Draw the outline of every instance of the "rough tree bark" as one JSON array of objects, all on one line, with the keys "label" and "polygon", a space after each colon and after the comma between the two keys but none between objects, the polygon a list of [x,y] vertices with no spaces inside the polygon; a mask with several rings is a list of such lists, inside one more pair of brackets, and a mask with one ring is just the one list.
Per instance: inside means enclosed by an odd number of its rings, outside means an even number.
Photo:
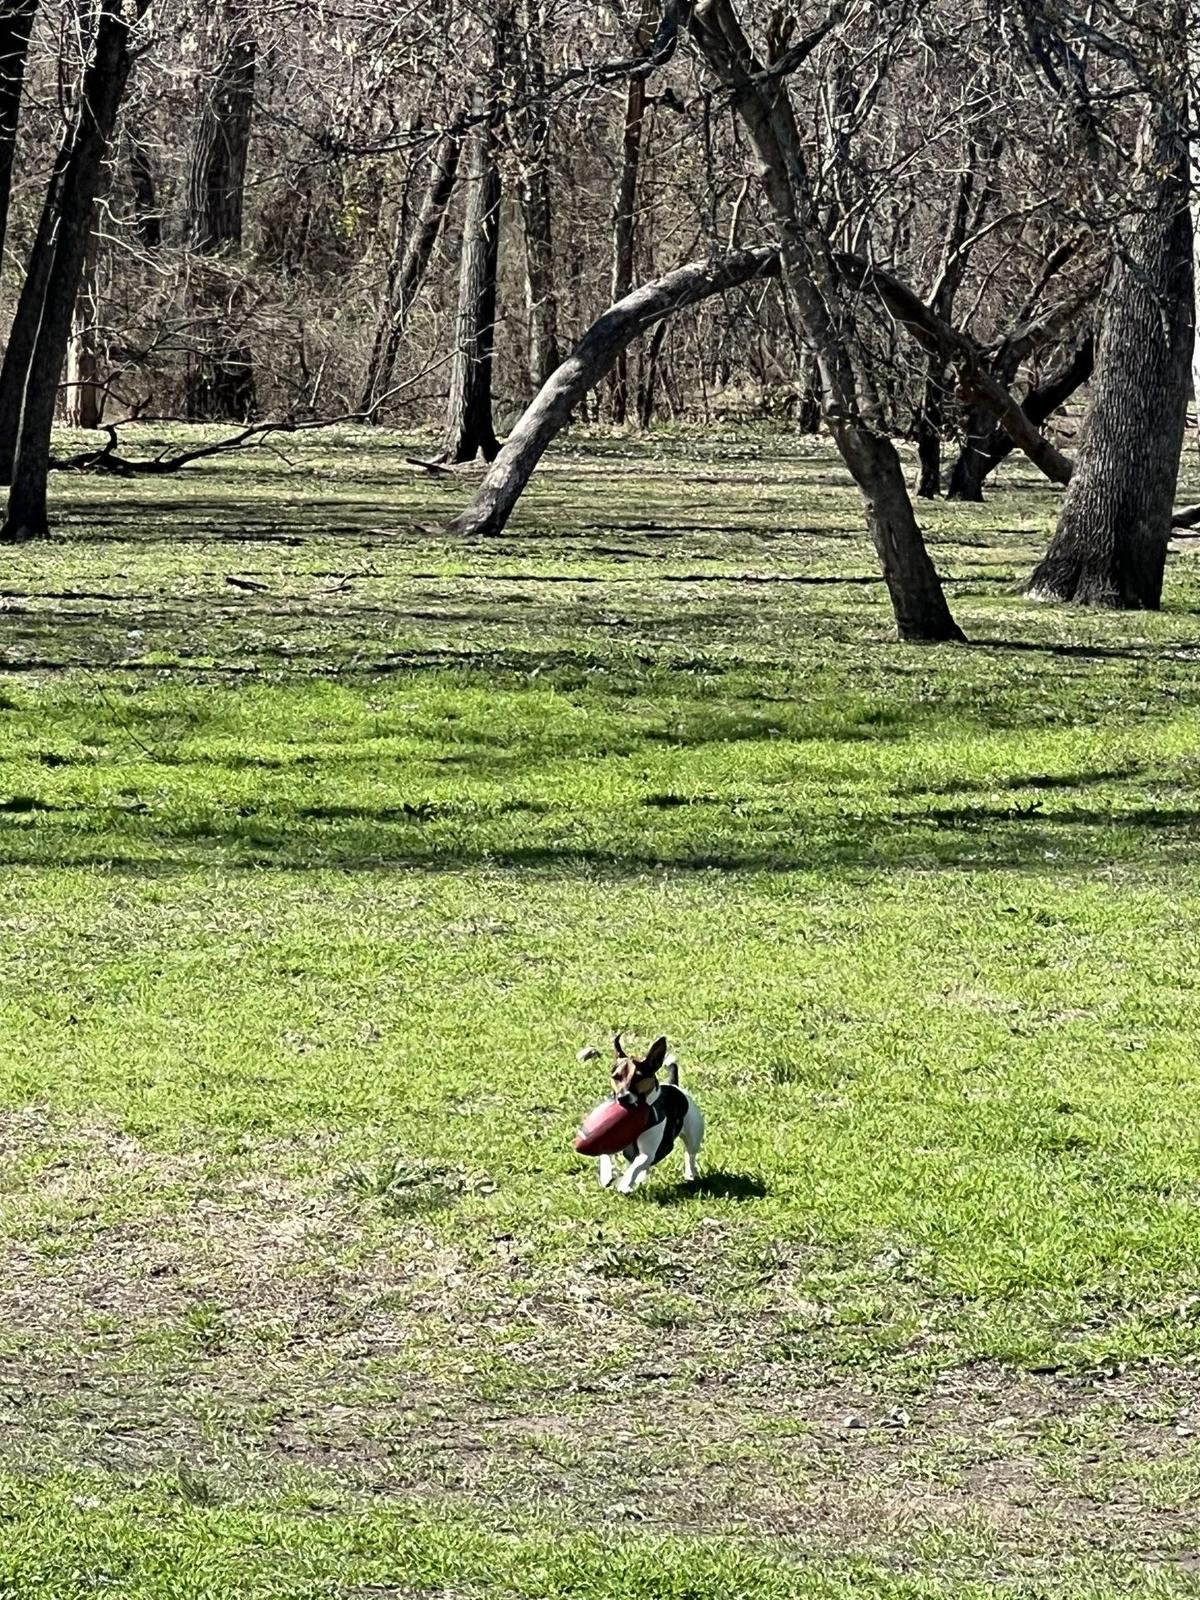
[{"label": "rough tree bark", "polygon": [[[864,389],[852,355],[854,308],[839,279],[831,245],[820,223],[802,144],[786,89],[755,57],[729,0],[699,0],[689,17],[690,31],[710,68],[725,87],[756,151],[768,199],[780,231],[781,277],[792,322],[819,362],[824,416],[832,436],[863,497],[867,521],[890,596],[900,638],[915,641],[961,640],[963,636],[952,616],[914,515],[897,450],[859,402]],[[798,60],[797,50],[812,50],[840,19],[845,6],[833,5],[824,26],[788,54]]]},{"label": "rough tree bark", "polygon": [[6,236],[16,139],[30,37],[38,0],[0,0],[0,253],[2,253]]},{"label": "rough tree bark", "polygon": [[[46,491],[51,432],[58,385],[67,348],[77,290],[84,264],[102,168],[131,66],[130,27],[119,0],[100,0],[93,40],[74,120],[59,152],[34,250],[44,239],[50,262],[36,274],[45,283],[24,384],[6,520],[0,538],[10,542],[44,535],[48,530]],[[145,9],[146,0],[140,0],[137,16]]]},{"label": "rough tree bark", "polygon": [[559,364],[558,317],[553,244],[553,209],[550,182],[550,125],[547,112],[544,39],[545,27],[542,0],[521,0],[517,7],[512,49],[520,102],[508,115],[516,159],[518,198],[523,224],[525,263],[525,298],[528,328],[528,373],[530,393],[535,392]]},{"label": "rough tree bark", "polygon": [[610,372],[622,351],[653,324],[702,299],[758,277],[778,272],[778,251],[772,247],[738,252],[716,260],[689,264],[635,290],[613,305],[592,325],[528,407],[487,472],[471,504],[451,524],[452,531],[477,535],[499,534],[546,448],[569,420],[585,395]]},{"label": "rough tree bark", "polygon": [[188,243],[199,259],[191,292],[197,347],[189,362],[186,384],[186,414],[193,420],[250,420],[256,407],[253,361],[250,350],[229,323],[236,322],[240,296],[222,263],[239,253],[242,237],[245,175],[253,115],[257,54],[256,39],[240,0],[231,0],[221,15],[221,44],[210,71],[202,81],[188,175]]},{"label": "rough tree bark", "polygon": [[1139,137],[1131,209],[1118,223],[1116,248],[1103,299],[1096,372],[1075,467],[1050,549],[1029,580],[1030,597],[1128,609],[1156,609],[1160,605],[1175,488],[1185,425],[1194,334],[1192,239],[1184,117],[1173,96],[1166,95],[1147,109]]},{"label": "rough tree bark", "polygon": [[455,348],[452,364],[443,459],[454,463],[474,460],[480,453],[490,462],[500,450],[492,418],[492,363],[496,309],[501,185],[496,156],[496,134],[492,119],[483,119],[470,135],[466,209],[461,254]]},{"label": "rough tree bark", "polygon": [[427,184],[415,224],[405,238],[398,232],[388,273],[386,286],[359,408],[369,416],[375,416],[391,385],[395,364],[411,311],[430,266],[456,180],[463,141],[462,131],[452,123],[435,146]]}]

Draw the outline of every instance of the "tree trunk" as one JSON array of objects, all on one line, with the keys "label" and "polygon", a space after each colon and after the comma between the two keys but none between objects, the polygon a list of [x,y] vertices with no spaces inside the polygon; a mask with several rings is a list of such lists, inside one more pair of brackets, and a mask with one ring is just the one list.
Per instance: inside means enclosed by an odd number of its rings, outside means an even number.
[{"label": "tree trunk", "polygon": [[0,370],[0,484],[11,484],[21,421],[26,382],[41,321],[43,304],[54,257],[66,174],[73,156],[75,129],[61,142],[23,279]]},{"label": "tree trunk", "polygon": [[456,180],[463,140],[462,131],[452,125],[436,145],[429,178],[415,226],[404,241],[397,237],[359,408],[369,415],[375,414],[387,396],[401,343],[411,311],[428,271]]},{"label": "tree trunk", "polygon": [[65,418],[71,426],[82,429],[97,429],[101,424],[104,398],[97,342],[98,303],[96,266],[97,242],[94,232],[89,240],[74,307],[67,356]]},{"label": "tree trunk", "polygon": [[496,132],[490,120],[480,123],[470,136],[470,168],[461,255],[455,350],[452,365],[443,458],[450,462],[472,461],[479,453],[491,462],[500,450],[492,419],[492,364],[497,297],[497,279],[501,188],[495,148]]},{"label": "tree trunk", "polygon": [[[972,408],[969,414],[967,437],[953,468],[948,491],[949,499],[971,502],[982,502],[985,479],[1014,451],[1014,440],[982,409]],[[1093,371],[1095,344],[1090,333],[1065,364],[1042,384],[1030,390],[1020,406],[1032,425],[1038,429],[1088,381]]]},{"label": "tree trunk", "polygon": [[493,536],[502,530],[544,451],[568,421],[587,393],[609,373],[622,351],[653,324],[688,305],[758,277],[778,272],[778,252],[773,249],[746,250],[712,261],[692,263],[634,291],[610,308],[592,325],[524,412],[485,476],[471,504],[450,524],[451,532]]},{"label": "tree trunk", "polygon": [[129,26],[123,14],[122,0],[100,0],[95,34],[83,81],[77,115],[58,158],[47,201],[57,212],[47,232],[52,243],[36,335],[26,373],[6,521],[0,537],[9,542],[43,535],[48,531],[46,493],[51,432],[58,385],[64,362],[79,282],[84,265],[104,156],[109,144],[132,61],[129,45]]},{"label": "tree trunk", "polygon": [[1185,425],[1194,332],[1191,217],[1189,212],[1187,151],[1180,108],[1165,101],[1148,110],[1139,139],[1138,172],[1130,214],[1122,220],[1103,303],[1095,383],[1085,418],[1078,457],[1051,546],[1029,581],[1030,597],[1128,609],[1157,609],[1160,604],[1175,488]]},{"label": "tree trunk", "polygon": [[927,358],[922,401],[917,417],[916,430],[917,448],[920,471],[917,494],[921,498],[937,498],[941,492],[941,442],[944,423],[946,373],[945,363],[934,354]]},{"label": "tree trunk", "polygon": [[[630,293],[634,283],[637,215],[637,197],[646,102],[646,78],[640,75],[629,79],[626,89],[620,166],[613,200],[613,244],[611,300],[614,305]],[[628,371],[626,353],[622,348],[613,370],[611,404],[612,421],[619,426],[626,422],[628,414]],[[636,32],[636,46],[643,50],[647,41],[650,18],[644,11]]]},{"label": "tree trunk", "polygon": [[641,378],[638,395],[638,425],[644,431],[651,427],[654,411],[660,360],[669,325],[664,319],[656,327],[649,343],[641,372]]},{"label": "tree trunk", "polygon": [[224,43],[211,72],[202,85],[188,178],[188,244],[200,259],[191,291],[197,347],[189,363],[186,385],[186,408],[189,419],[249,421],[257,408],[252,356],[237,327],[241,295],[223,264],[241,250],[245,178],[254,103],[257,49],[251,26],[238,0],[225,8],[223,19]]},{"label": "tree trunk", "polygon": [[131,183],[135,202],[134,224],[142,244],[148,251],[158,251],[162,244],[162,208],[158,196],[158,188],[149,151],[135,133],[130,138],[129,162]]},{"label": "tree trunk", "polygon": [[[870,388],[859,381],[853,356],[854,310],[852,299],[844,294],[831,246],[820,223],[800,137],[786,90],[771,83],[751,49],[729,0],[700,0],[690,15],[690,30],[708,64],[728,91],[758,156],[768,199],[780,230],[781,279],[794,326],[819,363],[825,417],[837,446],[863,497],[869,527],[890,595],[900,638],[916,641],[962,640],[914,517],[896,449],[861,409],[859,396]],[[810,35],[812,49],[834,23],[834,11],[825,29]]]},{"label": "tree trunk", "polygon": [[[662,370],[661,347],[671,313],[754,279],[779,277],[781,251],[776,247],[763,247],[681,267],[636,290],[606,311],[591,327],[524,412],[480,486],[475,500],[451,525],[454,531],[487,534],[500,532],[546,448],[576,410],[583,412],[589,391],[608,375],[621,351],[657,322],[651,345],[656,370]],[[962,336],[933,316],[914,293],[858,256],[835,256],[835,270],[859,293],[868,289],[880,299],[897,322],[952,351]],[[899,572],[898,582],[912,581],[904,535],[903,512],[897,508],[896,482],[904,490],[899,458],[888,443],[896,467],[883,460],[856,461],[856,472],[874,475],[879,485],[880,510],[870,510],[872,530],[887,546],[888,571]],[[993,381],[985,389],[996,415],[1013,428],[1016,446],[1040,456],[1030,439],[1041,439],[1012,397]],[[893,519],[902,531],[893,548],[889,530]],[[1020,427],[1013,421],[1014,413],[1021,416]]]},{"label": "tree trunk", "polygon": [[38,0],[0,0],[0,256],[5,244],[18,123],[29,43]]},{"label": "tree trunk", "polygon": [[518,197],[522,218],[525,253],[525,297],[528,326],[528,373],[530,393],[536,392],[559,364],[557,296],[555,284],[552,227],[553,210],[550,183],[550,127],[547,113],[542,0],[522,0],[518,12],[514,51],[523,104],[510,113],[518,177]]}]

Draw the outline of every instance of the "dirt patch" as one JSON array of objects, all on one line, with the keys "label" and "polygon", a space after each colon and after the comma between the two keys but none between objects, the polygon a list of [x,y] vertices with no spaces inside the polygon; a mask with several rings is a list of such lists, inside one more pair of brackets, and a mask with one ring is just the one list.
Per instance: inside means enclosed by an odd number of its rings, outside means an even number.
[{"label": "dirt patch", "polygon": [[[409,1218],[380,1220],[359,1192],[295,1177],[297,1145],[266,1142],[221,1165],[203,1153],[161,1154],[104,1125],[62,1127],[42,1111],[19,1111],[0,1118],[5,1270],[0,1285],[0,1417],[5,1461],[31,1469],[72,1460],[120,1473],[176,1470],[182,1462],[219,1496],[305,1473],[367,1495],[564,1510],[582,1525],[617,1522],[646,1529],[772,1531],[873,1555],[936,1540],[1021,1561],[1035,1552],[1119,1552],[1147,1560],[1189,1560],[1196,1539],[1192,1482],[1200,1483],[1200,1380],[1190,1368],[1078,1378],[981,1366],[947,1372],[918,1394],[901,1394],[771,1358],[772,1312],[733,1317],[695,1298],[689,1325],[653,1334],[638,1318],[640,1284],[606,1278],[601,1257],[569,1270],[533,1272],[518,1242],[500,1239],[486,1270]],[[338,1167],[333,1143],[315,1141],[300,1165]],[[647,1276],[676,1271],[674,1258],[644,1263]],[[716,1227],[694,1249],[721,1250]],[[779,1313],[795,1313],[782,1282]]]}]

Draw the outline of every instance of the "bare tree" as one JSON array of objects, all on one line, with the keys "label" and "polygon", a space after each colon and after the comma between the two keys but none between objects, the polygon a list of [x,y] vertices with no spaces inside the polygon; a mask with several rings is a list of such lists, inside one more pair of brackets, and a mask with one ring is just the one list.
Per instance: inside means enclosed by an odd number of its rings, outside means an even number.
[{"label": "bare tree", "polygon": [[362,412],[373,416],[387,395],[409,316],[430,266],[457,177],[463,138],[463,130],[456,120],[447,128],[434,148],[427,182],[414,226],[406,236],[402,216],[398,216],[386,286],[373,341],[371,355],[359,405]]},{"label": "bare tree", "polygon": [[186,391],[188,417],[200,420],[250,420],[256,409],[253,357],[236,326],[240,294],[236,276],[228,271],[242,244],[245,178],[254,106],[257,45],[252,20],[243,0],[228,0],[219,18],[217,47],[211,69],[201,79],[188,178],[188,244],[200,259],[193,284],[196,347],[189,366]]},{"label": "bare tree", "polygon": [[6,238],[16,140],[30,38],[38,0],[0,0],[0,255]]},{"label": "bare tree", "polygon": [[1144,105],[1133,160],[1125,175],[1129,198],[1115,220],[1112,264],[1103,295],[1095,376],[1076,464],[1051,546],[1028,582],[1032,597],[1130,609],[1159,607],[1186,416],[1195,330],[1185,59],[1188,20],[1186,0],[1174,0],[1149,19],[1150,29],[1128,33],[1119,15],[1112,31],[1098,30],[1094,19],[1061,19],[1046,13],[1038,0],[1029,0],[1021,12],[1035,52],[1056,88],[1069,82],[1073,109],[1095,135],[1099,117],[1085,65],[1084,46],[1099,49],[1101,60],[1130,70]]},{"label": "bare tree", "polygon": [[[47,533],[46,488],[54,410],[80,279],[83,271],[104,158],[112,138],[119,107],[134,58],[130,40],[130,24],[120,0],[99,0],[89,58],[82,79],[77,110],[59,151],[25,281],[41,286],[41,293],[27,303],[24,293],[17,314],[36,320],[23,380],[6,521],[0,537],[11,543]],[[140,16],[149,0],[139,0],[135,18]]]},{"label": "bare tree", "polygon": [[[690,31],[709,66],[728,93],[760,160],[763,180],[780,237],[782,283],[793,322],[820,365],[824,419],[863,497],[869,526],[902,639],[927,641],[961,640],[913,513],[898,454],[868,400],[870,380],[855,363],[855,304],[843,290],[816,206],[803,146],[779,65],[770,74],[755,56],[729,0],[699,0],[690,17]],[[786,66],[798,65],[844,17],[845,5],[834,4],[822,25],[788,53]]]},{"label": "bare tree", "polygon": [[517,190],[523,227],[525,270],[524,290],[528,330],[528,377],[530,390],[535,392],[559,364],[558,310],[554,258],[550,155],[551,126],[546,88],[546,21],[543,0],[518,0],[511,36],[516,103],[508,118],[517,169]]},{"label": "bare tree", "polygon": [[492,368],[496,313],[501,191],[494,118],[486,117],[479,121],[469,139],[469,168],[465,182],[467,200],[462,242],[455,341],[443,454],[446,461],[468,462],[481,453],[490,462],[500,450],[492,418]]}]

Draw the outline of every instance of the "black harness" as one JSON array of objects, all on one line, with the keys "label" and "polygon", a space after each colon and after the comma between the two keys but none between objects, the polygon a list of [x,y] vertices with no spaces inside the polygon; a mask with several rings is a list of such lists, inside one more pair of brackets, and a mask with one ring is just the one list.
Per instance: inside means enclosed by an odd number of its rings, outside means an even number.
[{"label": "black harness", "polygon": [[[660,1087],[655,1101],[647,1105],[650,1119],[646,1131],[655,1126],[663,1124],[663,1133],[650,1166],[656,1165],[666,1157],[673,1148],[681,1132],[688,1108],[687,1096],[677,1087],[669,1084]],[[626,1160],[631,1161],[638,1155],[637,1143],[627,1147],[623,1153]],[[619,1096],[622,1104],[641,1104],[646,1103],[637,1096]]]}]

